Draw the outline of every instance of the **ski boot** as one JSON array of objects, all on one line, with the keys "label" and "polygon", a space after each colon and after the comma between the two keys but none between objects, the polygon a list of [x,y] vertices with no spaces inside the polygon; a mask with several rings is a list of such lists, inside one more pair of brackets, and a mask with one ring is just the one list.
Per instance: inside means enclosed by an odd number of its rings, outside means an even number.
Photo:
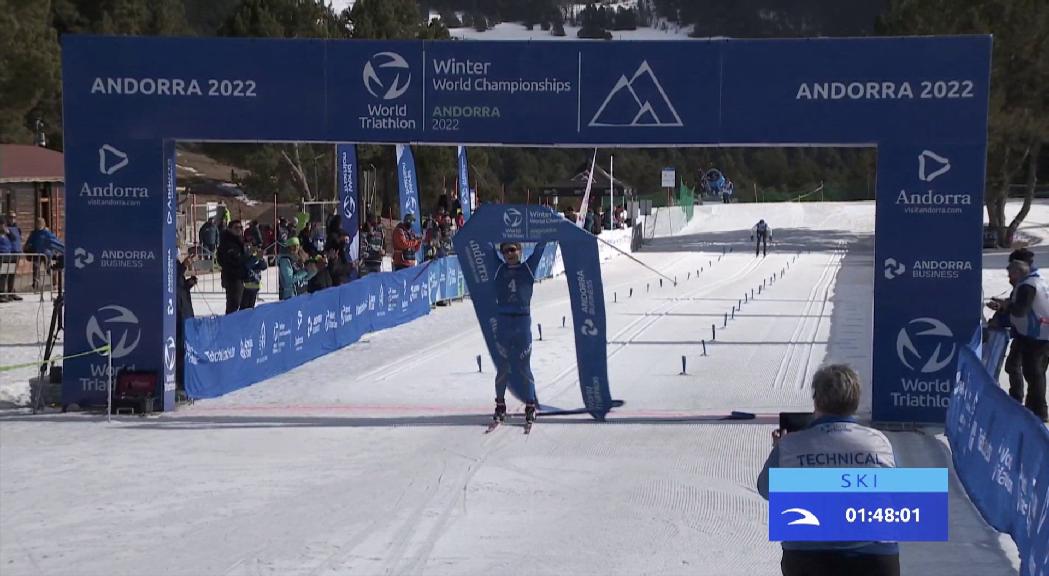
[{"label": "ski boot", "polygon": [[525,407],[525,415],[524,434],[529,434],[535,421],[536,415],[536,407],[534,403],[528,403]]},{"label": "ski boot", "polygon": [[493,421],[504,422],[506,419],[506,407],[505,400],[501,399],[496,399],[496,404],[495,411],[493,417]]}]

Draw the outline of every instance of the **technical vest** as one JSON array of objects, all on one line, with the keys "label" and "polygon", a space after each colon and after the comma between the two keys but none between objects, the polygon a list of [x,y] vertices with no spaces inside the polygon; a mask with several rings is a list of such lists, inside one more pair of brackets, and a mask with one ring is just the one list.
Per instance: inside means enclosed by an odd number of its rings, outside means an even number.
[{"label": "technical vest", "polygon": [[1036,273],[1028,276],[1016,286],[1011,297],[1014,304],[1020,287],[1026,285],[1035,289],[1035,296],[1026,317],[1010,314],[1010,320],[1013,327],[1020,335],[1039,340],[1049,341],[1049,285]]}]

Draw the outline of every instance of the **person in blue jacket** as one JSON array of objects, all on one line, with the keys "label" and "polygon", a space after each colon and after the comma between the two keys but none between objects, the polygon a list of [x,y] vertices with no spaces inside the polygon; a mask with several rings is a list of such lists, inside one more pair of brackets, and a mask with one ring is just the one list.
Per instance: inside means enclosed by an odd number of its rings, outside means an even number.
[{"label": "person in blue jacket", "polygon": [[52,231],[48,229],[44,218],[39,217],[36,223],[36,228],[29,236],[26,242],[26,253],[46,255],[46,259],[33,258],[33,289],[39,288],[40,282],[40,269],[42,262],[45,266],[45,272],[50,269],[50,258],[57,253],[63,253],[65,249],[64,245]]},{"label": "person in blue jacket", "polygon": [[504,260],[497,268],[494,277],[496,291],[497,319],[495,330],[496,347],[499,357],[495,359],[497,363],[495,420],[505,420],[506,411],[505,392],[511,378],[519,379],[527,393],[525,412],[526,421],[533,422],[535,418],[536,403],[534,378],[530,365],[532,339],[530,309],[536,270],[545,249],[545,243],[538,243],[530,257],[522,263],[522,245],[517,242],[505,242],[499,248]]},{"label": "person in blue jacket", "polygon": [[298,293],[296,287],[304,285],[313,275],[308,271],[296,266],[297,253],[301,246],[300,238],[292,236],[281,246],[280,254],[277,259],[277,263],[279,275],[279,299],[283,301],[291,298]]},{"label": "person in blue jacket", "polygon": [[0,303],[7,302],[13,300],[12,295],[6,294],[8,282],[8,268],[13,270],[14,266],[12,263],[14,257],[7,255],[16,252],[12,247],[12,243],[9,237],[8,229],[5,222],[0,222]]},{"label": "person in blue jacket", "polygon": [[[11,248],[10,253],[16,254],[22,251],[23,246],[22,233],[20,228],[17,223],[17,214],[13,211],[9,211],[6,217],[7,236],[11,244]],[[16,271],[18,260],[18,256],[11,256],[9,262],[13,267],[11,273],[7,275],[6,285],[0,284],[0,292],[9,292],[9,299],[18,301],[23,299],[15,292]]]}]

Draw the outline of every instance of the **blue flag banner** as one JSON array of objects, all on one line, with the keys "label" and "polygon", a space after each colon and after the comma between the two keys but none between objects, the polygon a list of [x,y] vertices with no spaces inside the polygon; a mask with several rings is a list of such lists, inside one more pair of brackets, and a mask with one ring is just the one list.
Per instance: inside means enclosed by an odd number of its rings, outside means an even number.
[{"label": "blue flag banner", "polygon": [[[453,240],[473,304],[493,362],[499,358],[494,330],[499,321],[496,297],[495,274],[501,262],[496,245],[506,241],[558,243],[568,279],[575,334],[576,352],[581,390],[586,409],[595,419],[603,419],[612,406],[607,373],[607,338],[603,291],[596,237],[578,228],[549,208],[543,206],[486,204],[481,206],[464,228],[457,233]],[[512,378],[510,389],[515,397],[523,401],[529,396],[528,391],[519,388],[524,384]]]},{"label": "blue flag banner", "polygon": [[352,144],[336,144],[338,190],[341,208],[340,212],[342,227],[350,236],[351,240],[347,255],[350,262],[357,262],[359,255],[359,233],[360,227],[359,194],[357,178],[358,167],[357,163],[356,146]]},{"label": "blue flag banner", "polygon": [[948,537],[948,471],[944,468],[774,468],[769,470],[769,541],[946,541]]},{"label": "blue flag banner", "polygon": [[1008,396],[990,375],[979,357],[968,347],[961,347],[957,375],[947,413],[946,428],[956,472],[969,497],[989,524],[997,530],[1011,535],[1018,548],[1021,562],[1020,573],[1026,576],[1049,576],[1049,430],[1027,409]]},{"label": "blue flag banner", "polygon": [[422,216],[420,208],[417,174],[412,152],[410,146],[397,144],[396,147],[400,216],[402,220],[409,213],[415,214],[416,218],[412,226],[412,230],[417,236],[421,236],[421,222]]},{"label": "blue flag banner", "polygon": [[458,146],[458,192],[464,218],[467,220],[471,217],[472,212],[471,199],[471,191],[469,185],[469,172],[466,146]]},{"label": "blue flag banner", "polygon": [[373,274],[344,285],[223,316],[190,319],[186,321],[186,391],[191,398],[214,398],[280,374],[325,354],[358,341],[365,333],[397,326],[429,313],[430,307],[428,292],[429,277],[414,268],[396,272]]}]

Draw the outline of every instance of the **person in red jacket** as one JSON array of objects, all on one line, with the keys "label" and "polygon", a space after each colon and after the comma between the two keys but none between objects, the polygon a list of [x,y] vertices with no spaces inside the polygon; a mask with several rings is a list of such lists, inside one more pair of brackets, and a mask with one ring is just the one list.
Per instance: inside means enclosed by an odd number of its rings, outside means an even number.
[{"label": "person in red jacket", "polygon": [[397,225],[394,232],[393,239],[393,246],[394,250],[393,259],[393,264],[394,270],[399,270],[415,266],[416,264],[417,252],[421,244],[420,239],[416,236],[412,230],[412,224],[415,220],[415,214],[410,212],[405,215],[403,221]]}]

